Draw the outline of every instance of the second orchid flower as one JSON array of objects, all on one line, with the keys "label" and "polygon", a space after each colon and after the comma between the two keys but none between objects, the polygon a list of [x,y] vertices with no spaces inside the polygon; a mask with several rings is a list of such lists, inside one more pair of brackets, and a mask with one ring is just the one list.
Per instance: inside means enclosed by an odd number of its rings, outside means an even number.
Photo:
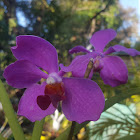
[{"label": "second orchid flower", "polygon": [[90,78],[91,78],[94,72],[99,72],[101,77],[105,84],[109,85],[113,87],[118,86],[118,85],[127,83],[128,77],[128,72],[127,68],[125,64],[121,58],[117,56],[111,56],[107,55],[110,54],[114,52],[118,52],[122,51],[132,56],[140,55],[140,52],[134,49],[130,48],[129,49],[124,47],[125,46],[117,45],[111,47],[107,50],[104,53],[103,51],[105,47],[111,40],[115,38],[116,34],[116,32],[112,29],[106,29],[104,30],[99,31],[95,33],[94,33],[90,40],[90,43],[94,46],[94,50],[91,52],[82,46],[79,46],[75,47],[69,51],[71,54],[79,52],[83,52],[87,54],[85,55],[81,55],[76,57],[68,67],[63,66],[63,64],[60,64],[61,69],[65,72],[72,72],[72,75],[75,77],[84,77],[84,74],[86,70],[86,67],[90,59],[93,58],[94,61],[93,68],[92,72],[90,74]]}]

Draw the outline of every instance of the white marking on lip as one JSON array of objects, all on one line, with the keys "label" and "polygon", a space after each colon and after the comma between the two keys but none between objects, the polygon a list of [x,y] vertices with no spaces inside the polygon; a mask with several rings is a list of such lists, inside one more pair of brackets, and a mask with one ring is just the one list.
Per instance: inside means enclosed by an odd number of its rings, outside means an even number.
[{"label": "white marking on lip", "polygon": [[54,84],[56,82],[54,78],[52,77],[48,77],[46,81],[47,84]]}]

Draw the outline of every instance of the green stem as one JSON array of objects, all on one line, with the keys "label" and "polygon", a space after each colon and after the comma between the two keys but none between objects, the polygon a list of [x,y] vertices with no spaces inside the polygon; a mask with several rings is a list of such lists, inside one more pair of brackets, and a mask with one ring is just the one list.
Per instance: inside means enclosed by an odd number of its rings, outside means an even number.
[{"label": "green stem", "polygon": [[3,138],[0,132],[0,140],[5,140],[4,136]]},{"label": "green stem", "polygon": [[74,129],[76,125],[76,122],[73,121],[71,127],[70,132],[68,138],[68,140],[72,140],[73,135],[74,133]]},{"label": "green stem", "polygon": [[13,133],[13,135],[15,139],[16,140],[25,140],[23,131],[22,130],[20,125],[19,124],[14,111],[12,105],[10,101],[7,93],[5,89],[1,80],[0,81],[0,100],[2,104],[3,108],[3,109],[8,120],[8,122]]},{"label": "green stem", "polygon": [[87,68],[85,73],[84,78],[88,78],[92,69],[93,69],[93,59],[90,59],[89,64],[88,62]]},{"label": "green stem", "polygon": [[[92,69],[93,69],[93,59],[91,59],[88,64],[86,70],[84,77],[84,78],[88,78]],[[76,122],[73,121],[71,127],[67,140],[72,140],[73,135],[74,133],[74,129],[76,125]]]},{"label": "green stem", "polygon": [[33,131],[32,138],[31,140],[39,140],[40,139],[43,126],[45,119],[46,118],[42,119],[41,121],[36,121],[34,127]]}]

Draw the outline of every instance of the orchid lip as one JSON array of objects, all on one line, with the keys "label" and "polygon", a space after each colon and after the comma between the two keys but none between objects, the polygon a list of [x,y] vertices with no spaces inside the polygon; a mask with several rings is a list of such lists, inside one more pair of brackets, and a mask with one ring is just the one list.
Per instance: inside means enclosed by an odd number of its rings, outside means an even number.
[{"label": "orchid lip", "polygon": [[55,96],[56,95],[60,96],[64,96],[64,87],[62,82],[60,83],[47,84],[45,87],[45,95],[51,96],[54,95]]},{"label": "orchid lip", "polygon": [[57,108],[58,102],[63,100],[65,99],[65,95],[64,86],[62,82],[60,82],[52,83],[54,80],[54,78],[52,81],[51,77],[48,81],[50,80],[52,82],[49,84],[48,84],[45,86],[44,95],[41,95],[37,97],[37,103],[39,107],[43,110],[46,110],[49,106],[52,102],[52,105],[56,108]]},{"label": "orchid lip", "polygon": [[62,78],[56,73],[51,73],[46,80],[46,85],[44,90],[44,94],[43,96],[39,96],[37,99],[38,104],[39,106],[42,110],[46,110],[49,106],[52,103],[55,108],[57,108],[57,106],[58,102],[65,99],[64,84],[63,86]]}]

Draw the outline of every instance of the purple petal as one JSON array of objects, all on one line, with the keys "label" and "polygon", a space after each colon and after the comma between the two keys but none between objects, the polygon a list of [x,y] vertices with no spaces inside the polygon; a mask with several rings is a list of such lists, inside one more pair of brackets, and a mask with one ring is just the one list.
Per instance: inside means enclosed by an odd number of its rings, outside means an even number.
[{"label": "purple petal", "polygon": [[105,102],[104,96],[99,86],[93,81],[88,79],[78,78],[63,78],[63,81],[65,89],[65,94],[66,98],[62,103],[62,109],[67,119],[71,121],[75,121],[79,123],[81,123],[85,121],[94,121],[98,120],[104,108]]},{"label": "purple petal", "polygon": [[37,97],[41,95],[44,95],[45,84],[46,86],[45,81],[42,85],[36,84],[33,85],[27,89],[26,90],[19,103],[18,110],[18,115],[24,116],[29,119],[29,120],[33,122],[39,120],[43,119],[44,117],[48,115],[53,114],[56,108],[54,108],[52,104],[49,106],[47,110],[43,110],[38,106],[37,101]]},{"label": "purple petal", "polygon": [[13,87],[18,88],[26,88],[39,81],[40,81],[41,78],[45,78],[46,79],[48,77],[47,74],[42,71],[33,64],[26,60],[19,60],[21,61],[16,61],[16,62],[9,65],[5,70],[3,75],[7,81],[7,83]]},{"label": "purple petal", "polygon": [[104,48],[110,41],[116,37],[116,33],[115,30],[111,29],[104,29],[106,30],[101,30],[97,32],[94,33],[90,40],[90,43],[94,46],[95,50],[95,51],[102,52],[103,52]]},{"label": "purple petal", "polygon": [[124,52],[132,56],[135,56],[140,55],[140,52],[136,50],[131,48],[127,48],[123,46],[119,45],[114,45],[116,46],[110,47],[106,52],[105,50],[104,54],[109,54],[115,52]]},{"label": "purple petal", "polygon": [[69,51],[70,54],[81,52],[89,53],[91,52],[82,46],[77,46],[75,47],[70,50]]},{"label": "purple petal", "polygon": [[19,60],[27,60],[31,61],[31,62],[39,67],[43,68],[45,70],[49,73],[54,72],[58,72],[58,58],[56,50],[53,46],[52,44],[51,44],[47,41],[43,39],[36,36],[24,35],[26,36],[19,36],[15,39],[17,39],[17,45],[16,47],[12,47],[12,49],[11,49],[15,57]]},{"label": "purple petal", "polygon": [[104,83],[109,85],[113,87],[118,86],[118,85],[127,83],[128,77],[128,72],[127,68],[125,64],[121,58],[117,56],[107,56],[101,59],[101,60],[103,67],[100,72],[100,75],[104,82]]},{"label": "purple petal", "polygon": [[[67,72],[72,72],[72,75],[75,77],[84,77],[85,72],[87,68],[87,66],[91,58],[95,58],[97,55],[97,53],[96,52],[94,52],[84,55],[77,56],[68,67],[66,67],[61,64],[60,65],[62,71]],[[92,70],[89,77],[91,78],[93,74],[93,72]]]}]

